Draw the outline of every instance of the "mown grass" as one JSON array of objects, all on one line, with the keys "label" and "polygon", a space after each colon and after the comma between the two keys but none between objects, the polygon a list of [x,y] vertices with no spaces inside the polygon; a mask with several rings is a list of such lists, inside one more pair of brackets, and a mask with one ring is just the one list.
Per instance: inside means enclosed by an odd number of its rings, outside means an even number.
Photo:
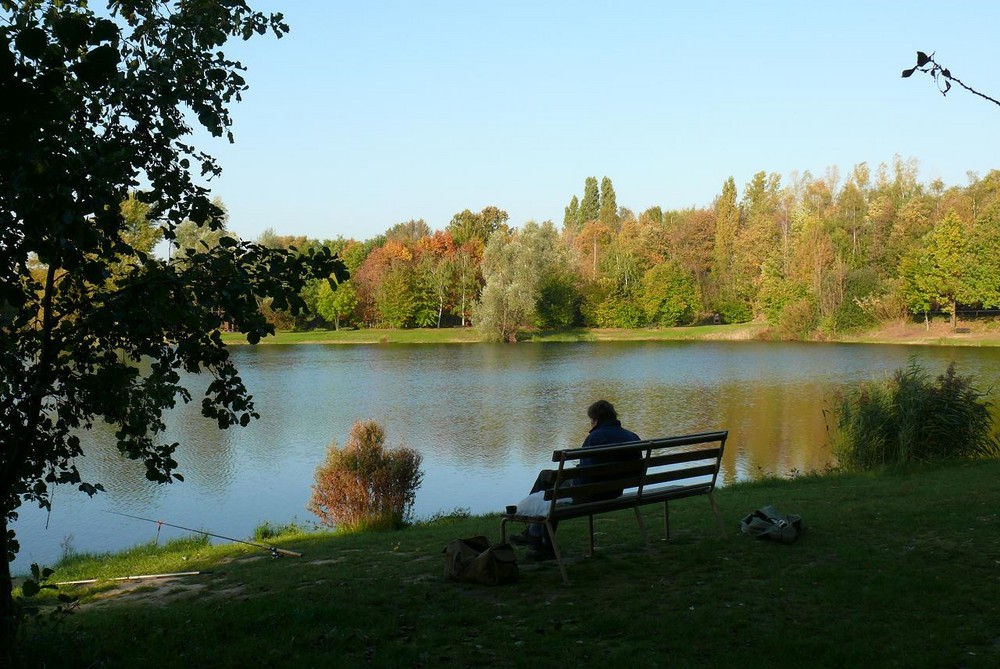
[{"label": "mown grass", "polygon": [[[338,536],[312,532],[282,536],[280,546],[305,553],[303,557],[274,560],[248,546],[170,545],[159,564],[112,556],[60,565],[56,580],[126,575],[134,570],[204,569],[212,573],[144,586],[128,595],[107,585],[77,590],[83,607],[59,625],[28,625],[22,643],[24,666],[142,667],[528,667],[572,665],[608,667],[995,667],[1000,659],[1000,461],[988,460],[875,474],[832,474],[736,485],[717,492],[725,529],[722,537],[705,497],[676,501],[671,508],[672,539],[644,550],[630,512],[597,517],[599,553],[586,558],[586,521],[567,521],[558,530],[572,583],[564,586],[554,563],[522,564],[518,583],[494,588],[448,582],[443,575],[442,549],[452,539],[480,534],[498,538],[498,517],[444,517],[399,531]],[[766,543],[739,535],[739,518],[764,503],[803,516],[806,530],[794,546]],[[655,540],[662,537],[662,513],[651,508],[643,512]]]},{"label": "mown grass", "polygon": [[[535,342],[621,341],[723,339],[753,339],[766,328],[761,324],[740,324],[736,325],[715,325],[669,328],[613,329],[574,328],[559,330],[527,330],[519,333],[517,340]],[[375,329],[343,330],[318,330],[299,332],[279,332],[274,336],[261,340],[261,344],[285,345],[292,344],[417,344],[478,343],[482,341],[481,335],[474,327],[461,328]],[[223,333],[223,340],[230,345],[246,344],[245,336],[238,333]]]}]

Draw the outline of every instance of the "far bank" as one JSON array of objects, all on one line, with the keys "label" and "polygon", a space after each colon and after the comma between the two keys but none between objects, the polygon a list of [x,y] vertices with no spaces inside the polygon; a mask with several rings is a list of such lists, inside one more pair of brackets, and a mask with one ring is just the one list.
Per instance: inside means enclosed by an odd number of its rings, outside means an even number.
[{"label": "far bank", "polygon": [[[686,340],[723,341],[759,341],[772,339],[769,327],[761,322],[729,325],[708,325],[668,328],[613,329],[577,328],[561,330],[525,331],[518,335],[518,341],[526,343],[601,341],[669,341]],[[463,344],[482,343],[481,335],[474,327],[460,328],[371,329],[339,330],[280,331],[274,336],[260,340],[262,344],[273,345],[308,344]],[[929,328],[921,323],[895,323],[864,333],[810,339],[805,341],[824,342],[950,346],[1000,346],[1000,326],[992,322],[966,324],[953,331],[946,322],[932,322]],[[223,340],[230,345],[246,344],[245,337],[239,333],[223,333]]]}]

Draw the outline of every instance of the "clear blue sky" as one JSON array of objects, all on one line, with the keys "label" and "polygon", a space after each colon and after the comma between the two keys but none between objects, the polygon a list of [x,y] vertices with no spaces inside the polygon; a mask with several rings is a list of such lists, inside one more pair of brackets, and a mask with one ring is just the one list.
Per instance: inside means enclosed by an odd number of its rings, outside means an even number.
[{"label": "clear blue sky", "polygon": [[249,239],[271,226],[278,234],[368,239],[400,221],[421,217],[434,229],[443,229],[456,211],[494,205],[509,211],[512,225],[549,219],[559,224],[571,196],[582,194],[585,176],[611,177],[619,204],[639,213],[647,207],[677,208],[709,205],[730,175],[741,189],[755,172],[811,172],[818,177],[835,165],[845,177],[854,164],[866,161],[873,170],[896,155],[919,160],[921,182],[939,178],[947,185],[966,185],[968,169],[983,174],[1000,166],[1000,107],[958,89],[943,97],[926,74],[902,80],[900,71],[914,64],[916,50],[935,51],[938,60],[969,85],[1000,98],[1000,4],[994,0],[953,2],[688,2],[372,2],[252,0],[256,8],[283,11],[293,31],[283,39],[259,38],[229,48],[247,64],[250,90],[234,111],[236,145],[204,140],[199,145],[220,159],[225,175],[212,186],[230,210],[230,228]]}]

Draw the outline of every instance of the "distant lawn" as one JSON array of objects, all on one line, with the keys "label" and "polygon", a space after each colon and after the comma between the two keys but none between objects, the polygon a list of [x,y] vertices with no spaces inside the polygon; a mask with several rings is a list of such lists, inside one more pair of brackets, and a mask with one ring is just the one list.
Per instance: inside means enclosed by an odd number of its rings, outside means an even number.
[{"label": "distant lawn", "polygon": [[[528,342],[620,341],[673,340],[742,340],[753,339],[766,328],[758,324],[738,324],[734,325],[714,325],[668,328],[614,329],[600,329],[578,328],[548,331],[524,331],[518,336],[519,341]],[[301,344],[417,344],[478,343],[482,341],[479,333],[474,327],[461,328],[368,329],[350,330],[319,330],[300,332],[280,332],[261,341],[261,344],[274,345]],[[228,344],[237,345],[246,343],[245,337],[238,333],[223,333],[223,340]]]},{"label": "distant lawn", "polygon": [[[272,560],[265,551],[242,545],[209,546],[196,540],[105,556],[79,557],[56,569],[57,581],[181,571],[205,572],[164,581],[105,582],[72,590],[82,598],[82,609],[57,624],[29,624],[21,638],[23,667],[346,667],[499,667],[535,669],[541,666],[807,668],[820,667],[989,668],[1000,666],[1000,461],[990,460],[872,474],[835,474],[727,486],[716,494],[726,531],[722,537],[704,496],[671,503],[672,540],[663,542],[662,508],[647,508],[643,513],[654,544],[645,551],[631,511],[595,518],[598,554],[586,558],[586,520],[566,521],[558,529],[572,584],[563,585],[555,563],[530,564],[518,548],[522,577],[514,584],[494,588],[446,581],[441,550],[450,540],[482,534],[498,538],[498,516],[443,517],[398,531],[341,536],[316,532],[283,535],[275,542],[304,556]],[[739,518],[765,503],[803,516],[805,531],[796,545],[771,544],[739,535]]]}]

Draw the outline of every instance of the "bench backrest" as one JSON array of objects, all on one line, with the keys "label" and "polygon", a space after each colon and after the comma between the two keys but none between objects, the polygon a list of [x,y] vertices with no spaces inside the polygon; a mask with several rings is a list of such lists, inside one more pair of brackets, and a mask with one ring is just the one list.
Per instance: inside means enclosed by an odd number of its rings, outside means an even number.
[{"label": "bench backrest", "polygon": [[[552,460],[558,464],[544,498],[553,502],[553,508],[558,500],[572,499],[577,504],[616,498],[620,492],[639,501],[648,501],[683,490],[698,491],[710,491],[714,489],[720,468],[728,431],[709,432],[595,447],[554,450]],[[584,457],[589,461],[598,460],[600,464],[578,465]]]}]

